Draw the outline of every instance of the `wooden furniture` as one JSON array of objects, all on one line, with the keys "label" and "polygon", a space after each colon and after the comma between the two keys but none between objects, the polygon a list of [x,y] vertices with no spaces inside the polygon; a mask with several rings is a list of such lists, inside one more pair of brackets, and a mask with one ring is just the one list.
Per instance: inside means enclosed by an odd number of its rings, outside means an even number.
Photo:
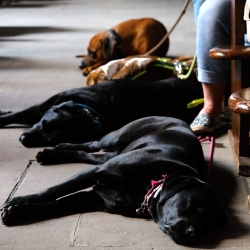
[{"label": "wooden furniture", "polygon": [[212,58],[225,59],[231,60],[231,92],[232,94],[229,99],[229,107],[233,108],[232,115],[232,128],[229,132],[229,137],[236,161],[237,169],[239,175],[250,176],[250,147],[249,143],[250,121],[250,110],[246,112],[241,112],[239,108],[235,108],[236,102],[232,101],[236,96],[239,99],[245,99],[246,101],[250,101],[250,89],[240,90],[250,86],[250,47],[244,47],[244,35],[246,32],[246,24],[243,18],[245,2],[247,0],[231,0],[232,8],[232,13],[231,17],[232,23],[231,45],[224,45],[211,49],[209,54]]}]

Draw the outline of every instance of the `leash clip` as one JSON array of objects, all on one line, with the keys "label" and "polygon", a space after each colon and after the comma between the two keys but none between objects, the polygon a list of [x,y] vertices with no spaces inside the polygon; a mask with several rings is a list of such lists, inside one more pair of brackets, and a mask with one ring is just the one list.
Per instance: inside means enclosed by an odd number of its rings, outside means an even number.
[{"label": "leash clip", "polygon": [[177,71],[177,75],[180,75],[184,73],[182,64],[178,61],[176,61],[173,63],[176,73]]}]

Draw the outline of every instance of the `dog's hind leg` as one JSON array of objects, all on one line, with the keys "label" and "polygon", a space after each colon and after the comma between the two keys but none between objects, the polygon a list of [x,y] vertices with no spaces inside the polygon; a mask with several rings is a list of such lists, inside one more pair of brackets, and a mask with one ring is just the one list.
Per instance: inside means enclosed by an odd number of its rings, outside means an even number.
[{"label": "dog's hind leg", "polygon": [[18,112],[9,113],[0,116],[0,127],[3,127],[7,125],[13,124],[17,124],[32,125],[36,123],[41,119],[42,115],[39,111],[39,105],[36,105]]},{"label": "dog's hind leg", "polygon": [[86,191],[75,193],[52,202],[36,203],[14,204],[4,208],[1,214],[3,224],[10,226],[30,223],[39,221],[49,219],[65,216],[78,213],[83,213],[93,211],[97,211],[101,203],[101,199],[95,191],[91,190],[86,192]]},{"label": "dog's hind leg", "polygon": [[109,152],[105,153],[95,154],[86,153],[85,151],[71,150],[66,150],[46,149],[42,150],[44,151],[38,152],[38,153],[36,157],[37,161],[43,165],[59,164],[68,163],[84,163],[97,164],[101,164],[105,162],[111,158],[117,155],[117,152]]}]

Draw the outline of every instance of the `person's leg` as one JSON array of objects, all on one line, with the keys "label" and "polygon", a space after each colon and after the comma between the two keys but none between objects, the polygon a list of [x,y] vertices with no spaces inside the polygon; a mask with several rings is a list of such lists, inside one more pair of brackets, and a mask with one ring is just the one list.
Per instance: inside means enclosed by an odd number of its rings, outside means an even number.
[{"label": "person's leg", "polygon": [[202,83],[203,92],[204,96],[204,106],[200,113],[205,113],[209,114],[214,117],[215,117],[221,113],[223,97],[224,97],[225,84],[212,84]]},{"label": "person's leg", "polygon": [[192,0],[193,6],[194,15],[195,23],[197,23],[197,19],[199,12],[199,10],[201,6],[206,0]]},{"label": "person's leg", "polygon": [[230,60],[214,59],[209,57],[209,50],[216,46],[230,44],[231,36],[231,0],[207,0],[200,6],[197,22],[197,36],[196,40],[197,48],[198,72],[197,77],[202,84],[204,96],[204,105],[198,116],[191,125],[190,125],[194,132],[212,132],[217,125],[214,118],[220,114],[224,95],[225,84],[230,80]]}]

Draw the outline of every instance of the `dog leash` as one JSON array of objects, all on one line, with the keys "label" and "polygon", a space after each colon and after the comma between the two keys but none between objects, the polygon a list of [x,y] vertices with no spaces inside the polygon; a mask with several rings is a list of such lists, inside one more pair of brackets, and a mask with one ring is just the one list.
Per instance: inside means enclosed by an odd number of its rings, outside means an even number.
[{"label": "dog leash", "polygon": [[179,70],[177,76],[179,79],[185,79],[189,78],[189,77],[191,74],[194,68],[195,62],[196,64],[197,57],[196,52],[193,58],[193,60],[191,66],[190,66],[188,71],[187,74],[184,75],[182,69],[182,64],[178,65],[179,68],[177,69]]},{"label": "dog leash", "polygon": [[[187,72],[188,76],[189,77],[193,68],[191,70],[190,67],[184,62],[176,62],[178,61],[173,62],[170,59],[166,58],[159,58],[161,57],[157,58],[157,62],[151,64],[150,66],[156,67],[160,67],[165,69],[170,70],[178,76],[178,74],[182,73]],[[135,80],[142,75],[148,72],[147,71],[146,69],[142,71],[141,71],[131,78],[133,80]]]},{"label": "dog leash", "polygon": [[144,54],[145,55],[149,55],[156,51],[165,41],[167,39],[174,29],[179,22],[182,17],[185,13],[187,8],[190,1],[191,0],[186,0],[186,1],[183,6],[183,7],[179,16],[170,30],[162,39],[158,44],[149,51]]},{"label": "dog leash", "polygon": [[151,180],[151,188],[147,193],[144,198],[143,203],[142,203],[140,208],[136,209],[136,213],[141,216],[146,217],[152,216],[149,206],[149,202],[152,197],[157,197],[157,196],[161,190],[164,182],[167,176],[167,173],[166,175],[162,175],[163,179],[159,180],[160,181]]},{"label": "dog leash", "polygon": [[208,158],[207,171],[207,182],[210,183],[210,179],[211,171],[213,163],[213,157],[215,141],[214,134],[213,132],[212,134],[206,135],[205,136],[199,135],[198,138],[200,142],[201,143],[207,141],[211,142],[210,143],[209,148]]}]

